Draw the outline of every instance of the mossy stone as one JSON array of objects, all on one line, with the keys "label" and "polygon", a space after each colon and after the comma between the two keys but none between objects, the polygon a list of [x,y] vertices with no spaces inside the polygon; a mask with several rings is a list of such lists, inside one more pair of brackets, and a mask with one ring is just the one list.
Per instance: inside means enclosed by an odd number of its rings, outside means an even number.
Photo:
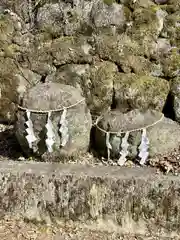
[{"label": "mossy stone", "polygon": [[51,54],[54,60],[53,60],[55,65],[62,65],[72,63],[91,63],[92,61],[92,57],[90,53],[91,49],[92,51],[92,47],[88,42],[88,37],[73,37],[65,36],[67,37],[62,37],[54,40],[51,45]]},{"label": "mossy stone", "polygon": [[9,17],[3,14],[0,14],[0,39],[1,41],[5,41],[10,42],[10,38],[11,40],[10,35],[11,37],[14,31],[14,27],[12,22]]},{"label": "mossy stone", "polygon": [[111,5],[116,1],[112,0],[103,0],[105,4],[110,6]]},{"label": "mossy stone", "polygon": [[120,73],[116,75],[116,78],[114,82],[115,96],[115,100],[117,105],[116,108],[117,108],[121,111],[126,111],[134,109],[154,109],[160,111],[162,111],[168,94],[170,89],[169,84],[167,81],[161,78],[144,75],[128,74],[127,74]]},{"label": "mossy stone", "polygon": [[102,61],[104,62],[100,62],[96,63],[92,66],[90,68],[87,72],[88,73],[84,75],[82,79],[82,86],[84,94],[86,97],[86,99],[88,106],[93,114],[98,115],[101,113],[106,111],[111,107],[113,95],[113,86],[114,78],[116,74],[118,71],[117,66],[113,63],[106,61]]},{"label": "mossy stone", "polygon": [[163,67],[163,70],[165,74],[165,76],[170,77],[170,78],[178,76],[180,72],[180,58],[179,49],[177,48],[173,48],[175,49],[172,49],[168,56],[166,58],[162,58],[161,62]]},{"label": "mossy stone", "polygon": [[134,23],[132,29],[131,29],[129,34],[131,34],[134,39],[139,40],[144,39],[144,37],[147,37],[156,39],[159,35],[162,29],[163,25],[164,18],[166,14],[163,10],[156,6],[154,7],[155,6],[148,8],[141,8],[135,9],[134,13],[133,14]]}]

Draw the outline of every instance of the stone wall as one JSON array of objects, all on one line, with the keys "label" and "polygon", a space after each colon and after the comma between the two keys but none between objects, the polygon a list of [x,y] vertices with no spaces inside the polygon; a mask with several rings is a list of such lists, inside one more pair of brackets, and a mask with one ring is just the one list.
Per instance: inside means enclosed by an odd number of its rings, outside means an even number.
[{"label": "stone wall", "polygon": [[[179,117],[179,97],[177,93],[179,84],[180,67],[180,29],[179,10],[180,4],[178,0],[170,0],[162,4],[148,0],[118,0],[86,0],[54,1],[2,0],[0,4],[0,97],[0,121],[14,122],[16,108],[27,88],[35,85],[40,82],[55,82],[72,85],[80,89],[85,97],[92,114],[100,114],[113,106],[113,108],[118,107],[117,102],[123,102],[120,108],[124,111],[130,110],[135,107],[128,103],[133,101],[136,97],[140,99],[137,104],[138,108],[150,108],[162,111],[168,98],[169,94],[173,94],[167,114],[173,110],[178,121]],[[128,98],[118,92],[120,88],[122,93],[127,91],[128,85]],[[174,80],[173,91],[170,90]]]}]

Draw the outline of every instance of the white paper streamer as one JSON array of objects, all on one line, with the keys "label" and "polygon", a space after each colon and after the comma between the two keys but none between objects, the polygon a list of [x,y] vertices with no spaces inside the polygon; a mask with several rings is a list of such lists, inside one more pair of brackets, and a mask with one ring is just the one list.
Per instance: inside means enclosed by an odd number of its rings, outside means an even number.
[{"label": "white paper streamer", "polygon": [[35,136],[33,129],[33,124],[30,118],[30,113],[31,115],[30,110],[29,112],[27,109],[26,114],[28,120],[24,123],[26,124],[28,128],[26,128],[26,132],[29,134],[26,136],[26,138],[28,142],[29,148],[31,149],[33,148],[32,143],[36,141],[37,139]]},{"label": "white paper streamer", "polygon": [[146,129],[144,128],[142,132],[141,145],[140,143],[139,149],[140,151],[138,156],[141,158],[140,163],[141,165],[145,164],[145,163],[147,159],[149,154],[148,150],[149,146],[149,141],[147,137]]},{"label": "white paper streamer", "polygon": [[107,149],[108,161],[110,158],[110,151],[112,148],[112,147],[109,140],[110,140],[110,134],[108,131],[106,134],[106,145]]},{"label": "white paper streamer", "polygon": [[48,117],[47,122],[45,126],[47,130],[47,137],[45,141],[46,143],[47,148],[49,152],[53,152],[53,150],[52,146],[54,145],[55,141],[55,135],[53,129],[53,125],[50,119],[51,113],[52,112],[48,112]]},{"label": "white paper streamer", "polygon": [[129,144],[128,142],[129,132],[126,132],[124,138],[122,140],[121,146],[120,157],[118,161],[118,165],[121,166],[123,166],[127,159],[125,158],[127,157],[129,152],[128,151]]},{"label": "white paper streamer", "polygon": [[65,146],[69,139],[68,126],[68,121],[66,120],[67,110],[65,107],[61,116],[60,122],[60,126],[61,124],[59,131],[61,135],[61,146]]}]

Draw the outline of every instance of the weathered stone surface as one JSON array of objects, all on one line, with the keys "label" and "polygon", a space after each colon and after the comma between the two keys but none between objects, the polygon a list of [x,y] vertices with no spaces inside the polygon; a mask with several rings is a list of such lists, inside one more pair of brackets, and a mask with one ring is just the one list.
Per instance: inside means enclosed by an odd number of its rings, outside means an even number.
[{"label": "weathered stone surface", "polygon": [[[5,10],[7,11],[0,11],[0,30],[1,36],[0,38],[1,48],[5,49],[6,48],[10,48],[11,52],[12,52],[11,57],[14,55],[15,55],[15,50],[18,51],[16,50],[22,51],[22,47],[24,46],[28,47],[28,39],[32,38],[32,34],[28,33],[25,23],[18,15],[11,10],[9,9]],[[13,41],[18,38],[19,40],[19,41],[16,45],[16,41]],[[21,48],[18,49],[18,46],[22,44]],[[21,40],[21,44],[18,43],[20,42],[20,38]],[[23,38],[24,41],[22,41]]]},{"label": "weathered stone surface", "polygon": [[[120,134],[118,137],[118,132],[125,132],[130,131],[128,141],[129,145],[128,150],[129,152],[128,157],[132,159],[137,159],[139,151],[138,148],[141,142],[141,136],[142,132],[140,130],[133,132],[130,130],[137,129],[146,127],[149,125],[153,124],[157,121],[159,121],[162,117],[161,113],[152,111],[141,112],[138,110],[134,110],[136,111],[131,111],[125,114],[115,111],[105,114],[103,118],[99,120],[98,126],[102,129],[106,131],[112,132],[116,132],[117,134],[110,134],[110,143],[112,147],[111,157],[118,159],[120,155],[119,153],[121,148],[122,137],[124,137],[124,134]],[[180,130],[179,125],[175,122],[167,118],[163,118],[162,120],[153,126],[146,129],[149,142],[149,157],[153,157],[157,155],[166,154],[174,151],[174,149],[178,149],[180,142],[179,133],[180,135]],[[96,127],[94,133],[94,147],[99,155],[107,157],[106,136],[104,132],[100,130]]]},{"label": "weathered stone surface", "polygon": [[53,66],[53,58],[51,54],[52,41],[48,40],[43,41],[39,41],[38,38],[36,41],[32,42],[30,46],[25,53],[22,53],[22,54],[18,56],[18,60],[23,68],[28,68],[32,71],[33,71],[42,76],[46,76],[54,73],[56,70],[55,66]]},{"label": "weathered stone surface", "polygon": [[133,234],[138,233],[143,235],[156,233],[161,235],[161,237],[174,237],[179,235],[179,176],[171,176],[157,175],[155,169],[143,168],[136,168],[98,167],[90,167],[75,165],[67,165],[43,163],[28,163],[0,162],[0,186],[1,190],[0,197],[0,210],[1,216],[6,215],[12,215],[29,220],[39,221],[48,223],[62,220],[66,221],[71,220],[75,222],[79,222],[98,229],[104,230],[108,228],[115,229],[124,233]]},{"label": "weathered stone surface", "polygon": [[130,74],[118,73],[114,81],[114,87],[115,95],[114,97],[116,105],[116,108],[123,112],[124,111],[130,110],[138,108],[139,109],[153,109],[162,111],[170,88],[169,84],[166,80],[159,78],[148,76],[142,76],[134,74]]},{"label": "weathered stone surface", "polygon": [[68,36],[71,35],[75,35],[79,33],[83,33],[89,35],[93,32],[97,32],[102,28],[111,28],[112,24],[118,30],[123,30],[125,24],[128,19],[127,9],[122,5],[115,2],[109,3],[101,0],[95,1],[77,1],[67,2],[51,3],[47,3],[39,7],[37,13],[37,25],[40,30],[47,32],[54,37],[64,35]]},{"label": "weathered stone surface", "polygon": [[102,61],[100,62],[96,62],[92,65],[86,64],[68,64],[57,69],[56,73],[52,76],[47,77],[46,81],[52,82],[56,82],[71,85],[79,89],[85,97],[88,106],[92,113],[99,114],[107,110],[111,107],[113,95],[113,83],[116,75],[118,71],[118,67],[114,63],[107,61]]},{"label": "weathered stone surface", "polygon": [[13,74],[15,71],[13,61],[9,60],[11,59],[6,59],[2,58],[0,64],[1,65],[0,72],[0,121],[3,122],[10,121],[14,121],[15,117],[15,111],[16,109],[15,104],[17,101],[17,97],[18,99],[16,88],[17,90],[17,82],[13,76]]},{"label": "weathered stone surface", "polygon": [[[147,58],[146,59],[144,55],[149,55],[149,57],[152,57],[156,53],[157,55],[157,43],[154,42],[154,44],[152,47],[152,43],[143,44],[139,43],[128,36],[124,34],[123,35],[119,35],[113,36],[103,34],[95,38],[95,53],[99,55],[101,59],[106,60],[108,60],[114,62],[118,65],[120,71],[122,71],[125,73],[130,73],[132,72],[137,74],[146,75],[153,75],[153,72],[157,71],[157,65],[153,63]],[[162,73],[161,76],[163,75]]]},{"label": "weathered stone surface", "polygon": [[88,39],[84,37],[80,38],[67,37],[63,37],[53,41],[51,47],[51,53],[54,59],[54,64],[58,66],[59,65],[60,66],[65,64],[74,63],[91,63],[92,61],[92,56],[90,53],[92,49],[92,47],[87,41]]},{"label": "weathered stone surface", "polygon": [[42,6],[39,7],[37,13],[37,25],[39,29],[44,31],[45,32],[46,32],[53,37],[55,37],[65,35],[69,36],[70,35],[76,34],[80,32],[88,32],[88,28],[91,32],[91,25],[90,27],[89,17],[93,3],[93,1],[86,2],[86,4],[83,3],[83,1],[78,1],[66,2],[60,1],[62,2],[54,3],[47,3]]},{"label": "weathered stone surface", "polygon": [[179,48],[180,46],[179,41],[180,37],[180,33],[179,18],[180,11],[176,11],[175,13],[167,15],[165,19],[163,31],[162,31],[161,35],[166,38],[170,38],[171,40],[171,44],[175,46],[176,44]]},{"label": "weathered stone surface", "polygon": [[34,22],[34,12],[32,10],[33,6],[34,8],[34,3],[30,2],[27,0],[19,0],[15,1],[11,0],[2,0],[1,3],[0,3],[4,10],[5,9],[9,9],[15,12],[24,22],[33,24]]},{"label": "weathered stone surface", "polygon": [[84,75],[86,75],[86,72],[89,71],[90,67],[90,65],[88,64],[67,64],[63,66],[58,68],[55,74],[48,76],[47,75],[46,82],[55,82],[70,85],[75,87],[82,91],[82,80],[81,80]]},{"label": "weathered stone surface", "polygon": [[96,28],[110,27],[111,25],[115,26],[118,31],[123,30],[124,27],[126,22],[129,19],[126,19],[126,14],[124,6],[115,2],[112,2],[112,3],[105,0],[106,1],[97,1],[93,6],[91,12],[91,19]]},{"label": "weathered stone surface", "polygon": [[180,61],[180,57],[179,50],[178,48],[174,48],[165,56],[166,57],[161,59],[161,63],[163,67],[163,69],[165,76],[169,78],[173,78],[180,75],[180,67],[179,69]]},{"label": "weathered stone surface", "polygon": [[149,8],[155,5],[152,0],[141,0],[135,1],[137,0],[133,1],[135,0],[122,0],[121,2],[126,6],[130,7],[128,8],[135,10],[133,9],[142,8]]},{"label": "weathered stone surface", "polygon": [[[78,154],[81,152],[86,152],[88,148],[89,144],[89,138],[91,126],[91,116],[87,108],[85,101],[81,102],[72,108],[70,106],[75,104],[83,99],[79,91],[75,88],[69,85],[65,85],[56,83],[46,83],[44,84],[40,83],[35,86],[25,93],[22,103],[22,106],[29,109],[40,110],[44,110],[48,112],[44,114],[31,112],[31,120],[32,118],[34,132],[37,139],[33,146],[33,150],[35,151],[34,155],[39,156],[46,160],[53,161],[61,161],[62,158]],[[26,135],[25,129],[27,128],[25,124],[26,120],[25,112],[20,110],[17,115],[18,119],[16,123],[16,135],[21,146],[25,153],[29,155],[33,154],[30,150],[26,139]],[[53,126],[54,138],[53,153],[48,154],[47,148],[45,142],[46,137],[46,133],[45,126],[47,122],[47,115],[49,110],[53,110],[55,109],[63,109],[60,111],[52,112],[51,119]],[[68,122],[68,130],[69,138],[67,144],[63,147],[61,147],[61,136],[59,132],[60,125],[60,121],[64,107],[70,107],[67,111],[66,119]]]},{"label": "weathered stone surface", "polygon": [[138,8],[133,12],[133,16],[134,20],[133,25],[130,31],[134,38],[137,39],[142,39],[145,37],[152,38],[152,37],[156,39],[160,34],[163,28],[163,23],[167,13],[160,8],[156,7],[153,7],[149,8]]},{"label": "weathered stone surface", "polygon": [[92,113],[97,115],[110,109],[112,103],[113,97],[113,83],[118,70],[117,66],[113,63],[107,61],[103,61],[95,64],[90,67],[89,71],[87,71],[85,75],[82,76],[82,81],[81,83],[84,94],[86,98],[87,103]]},{"label": "weathered stone surface", "polygon": [[[143,61],[143,57],[139,57],[139,55],[143,54],[143,49],[137,42],[132,40],[126,35],[119,35],[113,36],[105,35],[101,35],[95,38],[95,53],[99,55],[101,59],[106,60],[108,60],[114,62],[126,73],[127,73],[131,72],[132,68],[136,69],[136,67],[137,66],[137,68],[141,68],[140,67],[137,63],[137,65],[133,62],[133,59],[139,58],[139,63],[141,59],[141,64]],[[145,58],[144,62],[146,62]],[[150,65],[149,68],[151,67]]]},{"label": "weathered stone surface", "polygon": [[[169,40],[165,38],[160,38],[162,37],[158,38],[156,42],[153,42],[151,46],[151,52],[149,52],[150,56],[154,59],[158,60],[159,63],[160,61],[160,60],[166,56],[169,52],[170,50],[171,52],[172,47]],[[163,68],[162,65],[161,67]]]},{"label": "weathered stone surface", "polygon": [[1,58],[0,61],[0,122],[9,122],[13,123],[15,120],[15,115],[17,108],[16,106],[20,101],[27,87],[31,87],[39,81],[40,81],[40,77],[29,70],[27,69],[18,68],[15,61],[13,59],[9,58]]}]

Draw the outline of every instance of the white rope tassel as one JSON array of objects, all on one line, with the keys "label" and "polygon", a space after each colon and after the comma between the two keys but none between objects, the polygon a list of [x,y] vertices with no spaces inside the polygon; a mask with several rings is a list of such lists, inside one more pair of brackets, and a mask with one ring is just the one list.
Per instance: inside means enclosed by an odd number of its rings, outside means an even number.
[{"label": "white rope tassel", "polygon": [[50,119],[51,115],[51,112],[48,112],[48,117],[47,122],[45,126],[47,130],[47,137],[45,143],[46,141],[46,145],[49,152],[53,152],[53,150],[52,146],[54,145],[55,141],[55,135],[53,131],[53,125]]},{"label": "white rope tassel", "polygon": [[110,158],[110,151],[112,148],[112,147],[109,140],[110,140],[110,133],[108,132],[106,132],[106,145],[107,149],[108,161]]},{"label": "white rope tassel", "polygon": [[63,146],[64,147],[67,143],[69,139],[68,126],[68,121],[66,119],[67,112],[67,108],[64,108],[63,111],[62,116],[61,114],[60,125],[61,125],[59,131],[61,135],[61,146]]},{"label": "white rope tassel", "polygon": [[120,157],[118,161],[118,165],[121,166],[123,166],[126,161],[127,161],[126,157],[127,157],[129,153],[128,149],[129,145],[128,140],[129,136],[129,132],[126,132],[124,138],[122,140],[121,146]]},{"label": "white rope tassel", "polygon": [[138,156],[141,158],[140,163],[141,165],[145,164],[146,161],[149,155],[148,149],[149,147],[149,141],[147,137],[146,128],[144,128],[142,132],[141,145],[140,143],[139,149],[140,151]]},{"label": "white rope tassel", "polygon": [[29,148],[32,149],[32,143],[36,141],[37,139],[35,136],[33,129],[33,124],[30,118],[31,112],[27,110],[26,113],[27,119],[28,119],[25,123],[27,126],[26,131],[28,134],[26,137],[26,138],[28,142]]}]

